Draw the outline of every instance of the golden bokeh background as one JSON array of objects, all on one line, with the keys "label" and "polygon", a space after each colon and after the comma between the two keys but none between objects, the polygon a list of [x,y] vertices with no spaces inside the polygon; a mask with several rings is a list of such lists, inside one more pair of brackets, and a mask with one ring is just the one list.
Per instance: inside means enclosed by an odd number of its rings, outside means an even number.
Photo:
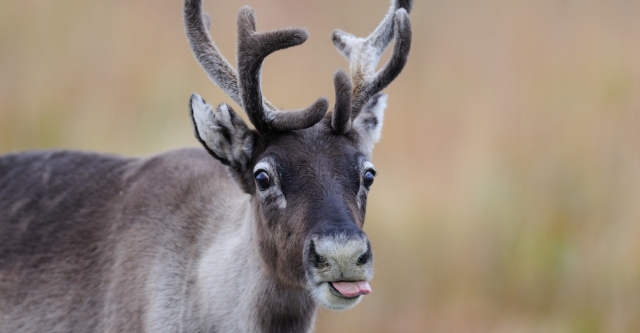
[{"label": "golden bokeh background", "polygon": [[[370,195],[366,228],[375,249],[376,271],[372,293],[354,310],[340,312],[320,311],[316,332],[640,332],[640,2],[635,0],[487,0],[452,0],[448,1],[416,1],[412,14],[413,46],[406,69],[387,90],[389,101],[382,138],[373,156],[379,175]],[[45,1],[0,1],[0,152],[58,148],[100,151],[140,157],[184,146],[197,146],[188,118],[187,101],[193,91],[215,104],[231,100],[210,82],[192,56],[182,27],[181,1],[69,0]],[[234,59],[236,12],[245,3],[257,9],[259,31],[288,26],[306,26],[312,36],[304,45],[273,54],[266,61],[263,74],[266,97],[285,109],[303,107],[322,95],[334,101],[332,79],[335,69],[348,67],[329,41],[332,29],[339,28],[361,35],[368,34],[387,11],[387,1],[205,0],[212,22],[212,34],[227,58]]]}]

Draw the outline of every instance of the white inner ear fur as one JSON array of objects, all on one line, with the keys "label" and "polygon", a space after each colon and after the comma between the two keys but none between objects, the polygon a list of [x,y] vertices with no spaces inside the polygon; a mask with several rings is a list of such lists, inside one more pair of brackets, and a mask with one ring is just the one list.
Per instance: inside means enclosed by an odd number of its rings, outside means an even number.
[{"label": "white inner ear fur", "polygon": [[212,107],[204,102],[201,96],[197,94],[193,94],[191,101],[191,105],[196,126],[200,135],[202,140],[206,142],[210,141],[209,132],[214,131],[215,126],[211,120],[215,118],[212,111]]},{"label": "white inner ear fur", "polygon": [[[191,107],[193,111],[193,117],[200,137],[210,149],[214,152],[221,158],[225,159],[229,162],[235,163],[246,164],[251,154],[252,140],[251,136],[244,135],[250,130],[239,117],[234,123],[230,108],[225,104],[221,104],[215,113],[209,104],[205,103],[201,96],[193,94],[191,101]],[[225,138],[222,131],[225,129],[231,136],[230,141]]]},{"label": "white inner ear fur", "polygon": [[253,170],[254,174],[260,170],[264,170],[268,175],[272,182],[272,187],[262,191],[258,189],[257,190],[261,200],[266,209],[269,209],[272,205],[280,209],[285,209],[287,204],[286,199],[280,187],[280,183],[274,160],[270,158],[265,158],[256,164]]},{"label": "white inner ear fur", "polygon": [[384,94],[375,99],[370,100],[365,106],[359,115],[354,119],[353,127],[359,134],[361,139],[359,148],[370,157],[373,147],[380,139],[383,122],[384,111],[387,105],[387,95]]}]

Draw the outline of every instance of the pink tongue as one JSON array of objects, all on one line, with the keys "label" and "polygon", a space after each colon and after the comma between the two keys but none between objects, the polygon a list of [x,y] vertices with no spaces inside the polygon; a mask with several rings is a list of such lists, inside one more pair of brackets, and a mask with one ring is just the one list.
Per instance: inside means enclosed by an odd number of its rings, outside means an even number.
[{"label": "pink tongue", "polygon": [[343,296],[348,297],[352,297],[360,295],[365,295],[371,293],[371,288],[369,284],[365,281],[359,281],[357,282],[332,282],[333,287],[340,292]]}]

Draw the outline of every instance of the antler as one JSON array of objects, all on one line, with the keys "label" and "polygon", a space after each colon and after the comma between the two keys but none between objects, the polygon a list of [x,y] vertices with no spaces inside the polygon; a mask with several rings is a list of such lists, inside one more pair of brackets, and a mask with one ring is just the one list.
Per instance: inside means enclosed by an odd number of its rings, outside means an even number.
[{"label": "antler", "polygon": [[[411,43],[411,28],[408,14],[412,6],[412,0],[392,0],[389,11],[378,27],[366,38],[359,38],[340,30],[334,30],[332,37],[333,42],[341,54],[350,61],[350,72],[353,85],[346,73],[340,70],[334,75],[334,83],[336,94],[336,103],[333,114],[332,126],[335,131],[343,134],[351,130],[351,122],[360,112],[370,98],[390,84],[399,74],[406,63]],[[375,72],[376,66],[384,50],[393,38],[396,39],[391,58],[379,72]]]},{"label": "antler", "polygon": [[307,108],[288,112],[278,110],[262,96],[260,76],[262,63],[267,56],[276,51],[301,44],[309,37],[304,29],[290,28],[271,31],[263,33],[256,33],[255,14],[253,9],[245,6],[240,11],[238,17],[238,49],[237,53],[238,67],[238,73],[227,61],[215,45],[208,32],[208,17],[202,11],[202,0],[185,0],[184,16],[186,31],[193,52],[196,58],[212,80],[217,85],[235,101],[243,107],[250,120],[259,132],[263,134],[272,131],[285,131],[306,128],[312,126],[322,119],[328,107],[328,101],[324,98],[320,98]]}]

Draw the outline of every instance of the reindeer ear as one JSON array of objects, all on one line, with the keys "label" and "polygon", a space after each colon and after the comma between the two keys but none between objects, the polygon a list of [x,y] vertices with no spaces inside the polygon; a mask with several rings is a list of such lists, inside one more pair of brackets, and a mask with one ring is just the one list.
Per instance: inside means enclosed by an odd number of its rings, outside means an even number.
[{"label": "reindeer ear", "polygon": [[215,112],[198,94],[192,94],[189,105],[191,117],[194,127],[196,137],[211,155],[230,168],[234,176],[245,192],[250,193],[254,191],[252,172],[248,171],[248,165],[251,159],[254,142],[254,133],[234,111],[226,104],[220,104]]},{"label": "reindeer ear", "polygon": [[360,150],[369,155],[371,155],[374,145],[380,140],[384,111],[387,105],[387,94],[377,93],[369,99],[367,103],[362,110],[354,120],[352,129],[358,133]]}]

